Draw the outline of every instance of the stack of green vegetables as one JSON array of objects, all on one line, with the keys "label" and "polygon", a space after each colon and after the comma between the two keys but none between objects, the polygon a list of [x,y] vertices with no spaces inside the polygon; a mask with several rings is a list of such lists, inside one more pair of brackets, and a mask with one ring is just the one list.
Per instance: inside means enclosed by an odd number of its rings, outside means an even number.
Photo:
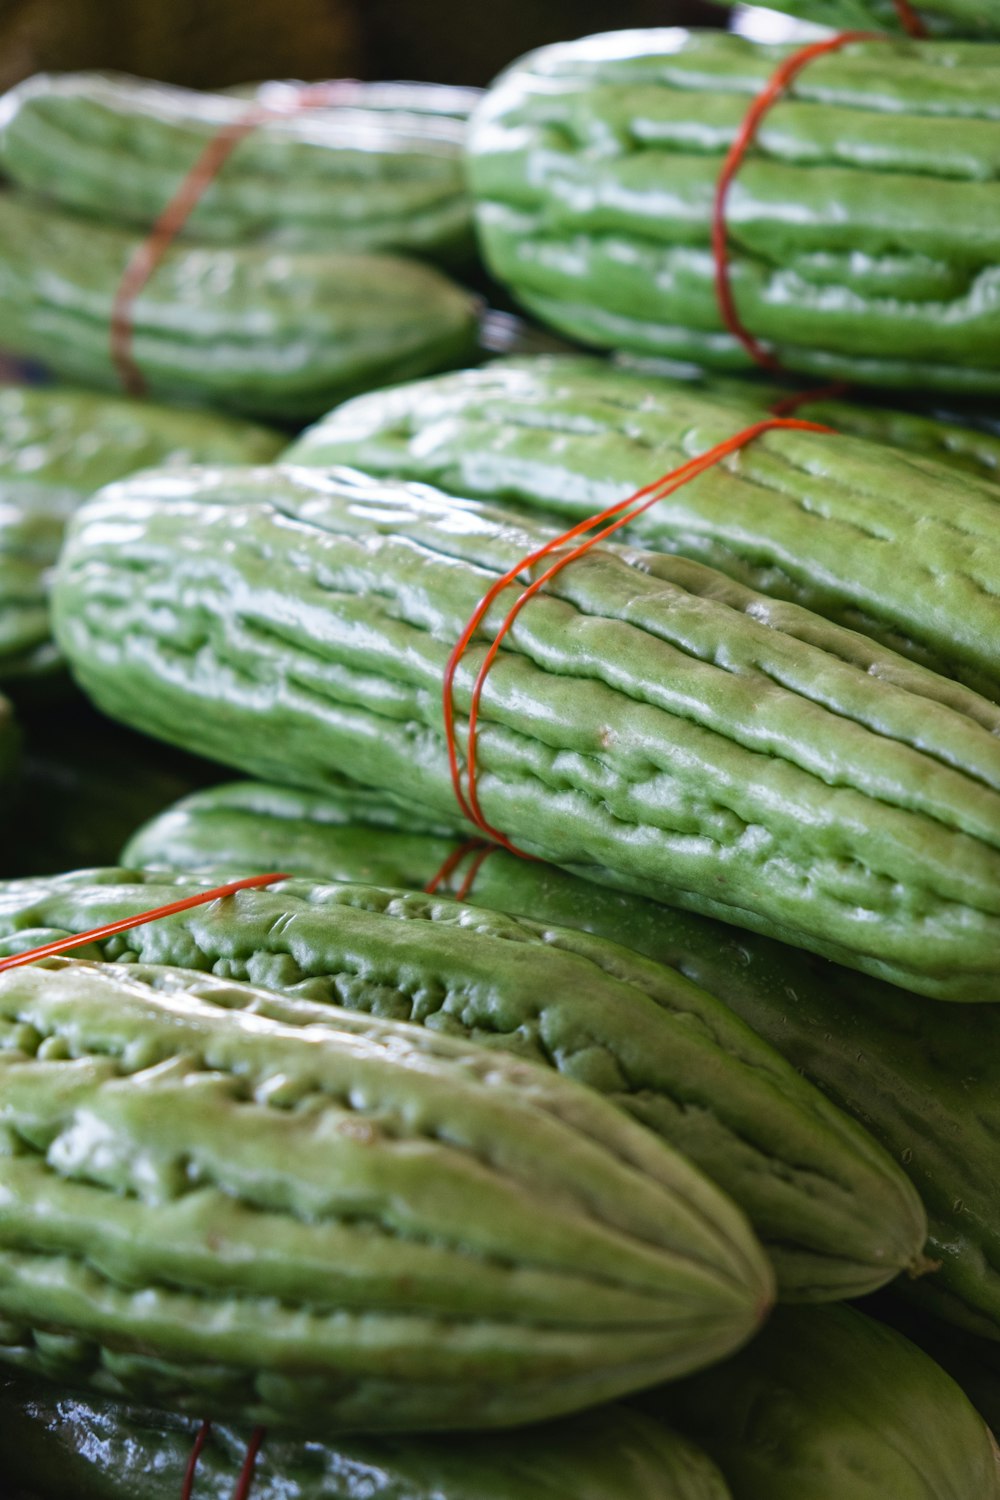
[{"label": "stack of green vegetables", "polygon": [[[134,807],[163,809],[133,829],[117,864],[80,817],[57,852],[5,858],[0,881],[0,962],[74,936],[73,953],[0,971],[0,1469],[30,1500],[182,1500],[1000,1500],[1000,1209],[995,1141],[1000,1137],[1000,431],[989,409],[962,414],[961,394],[997,390],[997,50],[982,42],[872,43],[816,65],[775,112],[735,197],[734,286],[756,330],[794,367],[939,388],[937,415],[823,395],[801,413],[824,427],[763,433],[551,576],[487,649],[558,534],[751,425],[787,390],[705,373],[739,361],[707,310],[706,214],[721,152],[782,50],[672,31],[568,44],[517,64],[477,110],[469,158],[484,253],[515,294],[556,328],[617,352],[511,358],[356,395],[290,443],[245,423],[56,389],[3,395],[0,639],[17,690],[64,663],[92,707],[132,731],[106,758],[105,783],[135,757]],[[363,102],[261,128],[206,194],[173,257],[257,254],[289,267],[339,227],[357,251],[460,254],[468,220],[438,151],[468,100],[374,91]],[[30,81],[7,102],[0,137],[12,221],[133,240],[232,103],[88,75]],[[237,272],[194,277],[205,348],[182,356],[223,406],[301,416],[301,368],[283,385],[216,337]],[[88,381],[113,277],[40,313],[24,289],[45,258],[3,249],[0,281],[47,342],[19,346]],[[452,679],[453,742],[442,699],[452,647],[491,586],[499,585]],[[170,772],[197,789],[166,807],[165,765],[141,735],[194,755]],[[85,809],[96,780],[75,719],[61,719]],[[478,795],[486,831],[455,795],[450,752]],[[415,371],[395,342],[389,363],[338,393]],[[187,335],[164,301],[149,326],[180,349]],[[375,285],[348,293],[361,320],[387,311]],[[271,883],[199,903],[219,883],[259,873]],[[327,216],[324,182],[354,187]],[[684,381],[663,373],[662,354],[687,360]],[[30,765],[38,708],[24,695]],[[0,713],[0,764],[16,747]]]}]

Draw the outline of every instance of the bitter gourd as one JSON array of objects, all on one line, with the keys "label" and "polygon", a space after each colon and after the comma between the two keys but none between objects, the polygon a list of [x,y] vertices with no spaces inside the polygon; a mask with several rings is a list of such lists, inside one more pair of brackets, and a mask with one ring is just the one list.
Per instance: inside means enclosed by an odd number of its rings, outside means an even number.
[{"label": "bitter gourd", "polygon": [[328,1007],[308,1027],[280,1022],[281,997],[183,970],[56,963],[6,971],[0,987],[0,1363],[195,1416],[239,1412],[244,1420],[314,1432],[486,1428],[561,1415],[702,1365],[747,1339],[769,1308],[771,1269],[739,1210],[677,1153],[592,1090],[533,1064],[428,1031]]},{"label": "bitter gourd", "polygon": [[[995,645],[1000,629],[1000,485],[840,434],[774,430],[638,516],[626,535],[643,546],[693,557],[753,588],[803,605],[1000,700],[1000,666]],[[529,507],[555,526],[586,518],[761,418],[765,396],[712,392],[616,370],[590,358],[515,359],[361,397],[321,420],[286,451],[286,462],[323,466],[347,464],[371,473],[429,482],[451,493]],[[838,421],[834,412],[804,410],[809,419]]]},{"label": "bitter gourd", "polygon": [[782,1310],[749,1350],[710,1372],[642,1398],[641,1405],[699,1438],[723,1471],[736,1500],[920,1500],[995,1500],[1000,1494],[1000,1454],[990,1431],[957,1384],[921,1350],[902,1335],[847,1306]]},{"label": "bitter gourd", "polygon": [[[726,213],[732,287],[742,321],[788,370],[878,385],[989,394],[1000,392],[1000,115],[1000,45],[889,39],[858,42],[813,61],[768,114],[729,194]],[[751,102],[795,47],[758,44],[731,34],[666,29],[609,33],[532,52],[502,75],[472,117],[468,166],[482,251],[491,270],[532,313],[583,342],[736,370],[754,367],[750,354],[725,326],[716,297],[711,237],[715,184]]]},{"label": "bitter gourd", "polygon": [[[450,900],[363,885],[325,885],[293,880],[277,891],[251,891],[236,899],[159,920],[102,942],[98,956],[119,961],[173,965],[260,985],[302,1002],[278,1012],[288,1024],[321,1023],[325,1004],[425,1026],[546,1064],[604,1093],[688,1157],[742,1207],[771,1256],[783,1298],[824,1300],[869,1292],[904,1270],[919,1271],[927,1226],[922,1207],[904,1174],[855,1122],[848,1120],[712,996],[665,968],[613,944],[567,929],[473,909]],[[111,870],[0,885],[0,935],[19,952],[57,933],[78,933],[173,901],[198,889],[197,881]]]},{"label": "bitter gourd", "polygon": [[[994,1003],[958,1020],[951,1011],[766,939],[626,893],[596,887],[554,867],[520,860],[496,846],[480,864],[473,850],[441,884],[453,892],[475,875],[463,899],[470,904],[587,931],[622,944],[678,971],[701,989],[719,998],[838,1106],[858,1120],[910,1177],[929,1214],[928,1257],[939,1264],[932,1275],[894,1283],[925,1320],[931,1312],[1000,1344],[1000,1227],[994,1185],[1000,1173],[995,1143],[1000,1137],[1000,1014]],[[191,870],[216,864],[232,876],[281,867],[321,879],[372,880],[421,888],[462,845],[459,837],[447,842],[440,830],[401,832],[408,819],[382,798],[346,787],[333,796],[244,783],[198,792],[137,832],[125,850],[124,861]]]},{"label": "bitter gourd", "polygon": [[[567,567],[522,611],[485,683],[479,736],[480,788],[486,816],[526,851],[644,894],[777,937],[942,999],[988,999],[1000,976],[1000,709],[976,695],[802,609],[748,591],[695,561],[607,546]],[[147,473],[101,491],[75,516],[54,589],[56,634],[83,688],[105,712],[157,736],[262,776],[323,790],[332,772],[350,775],[440,816],[455,808],[442,723],[441,688],[448,655],[487,586],[552,534],[527,521],[420,487],[302,468]],[[456,675],[457,735],[463,751],[470,691],[489,627],[497,628],[507,606],[499,600]]]},{"label": "bitter gourd", "polygon": [[[792,15],[813,23],[838,29],[875,28],[896,34],[906,34],[906,27],[897,0],[769,0],[769,8]],[[1000,37],[1000,15],[993,0],[913,0],[911,7],[929,36],[952,35],[976,38]],[[720,0],[722,4],[734,5],[738,0]]]},{"label": "bitter gourd", "polygon": [[[254,1500],[730,1500],[728,1488],[712,1462],[689,1442],[637,1411],[618,1405],[509,1435],[435,1438],[344,1437],[334,1441],[299,1442],[277,1435],[268,1435],[255,1462],[252,1492]],[[4,1437],[5,1477],[30,1483],[43,1500],[147,1500],[177,1500],[200,1424],[194,1421],[22,1381],[0,1383],[0,1421]],[[231,1500],[246,1450],[248,1432],[215,1421],[197,1462],[195,1492],[199,1500]]]},{"label": "bitter gourd", "polygon": [[[337,83],[343,101],[328,108],[293,111],[294,85],[271,84],[255,91],[259,103],[288,113],[261,122],[221,167],[182,229],[185,238],[234,246],[265,239],[274,246],[323,252],[397,251],[447,261],[467,259],[473,248],[471,205],[463,180],[462,157],[466,116],[478,98],[479,90],[350,82]],[[220,131],[236,126],[252,107],[246,99],[174,87],[126,75],[83,72],[32,76],[0,98],[0,169],[17,185],[99,220],[142,228],[152,225],[207,143]]]},{"label": "bitter gourd", "polygon": [[280,451],[283,437],[264,428],[205,412],[183,411],[64,387],[0,387],[0,681],[47,674],[60,664],[49,630],[47,587],[68,516],[95,489],[138,468],[167,463],[220,462],[263,463]]},{"label": "bitter gourd", "polygon": [[[431,372],[470,356],[475,342],[477,301],[434,267],[399,256],[292,251],[261,246],[220,247],[172,245],[131,307],[132,351],[153,396],[207,404],[266,419],[310,419],[339,399],[386,382]],[[128,260],[142,240],[133,233],[7,194],[0,202],[0,325],[7,350],[45,363],[58,377],[116,391],[121,381],[111,357],[109,331],[115,296]]]}]

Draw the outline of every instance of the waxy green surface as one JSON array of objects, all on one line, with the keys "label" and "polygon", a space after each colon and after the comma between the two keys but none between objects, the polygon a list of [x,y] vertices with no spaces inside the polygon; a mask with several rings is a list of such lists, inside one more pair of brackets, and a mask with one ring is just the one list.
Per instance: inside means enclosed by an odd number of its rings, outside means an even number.
[{"label": "waxy green surface", "polygon": [[[226,247],[175,244],[168,250],[131,308],[132,353],[153,397],[212,406],[263,419],[309,420],[340,399],[393,380],[426,374],[469,357],[475,345],[477,301],[434,267],[397,255],[285,250],[258,245]],[[144,238],[135,232],[97,223],[11,193],[0,200],[0,322],[7,351],[42,362],[59,378],[119,392],[122,384],[110,354],[110,320],[124,268]]]},{"label": "waxy green surface", "polygon": [[710,1372],[642,1399],[640,1405],[700,1439],[725,1474],[735,1500],[926,1500],[995,1500],[1000,1494],[1000,1456],[992,1434],[957,1384],[921,1350],[898,1333],[847,1306],[781,1310],[748,1350]]},{"label": "waxy green surface", "polygon": [[[277,247],[325,252],[395,251],[445,261],[469,258],[473,250],[472,215],[461,168],[466,116],[479,97],[479,90],[341,81],[335,107],[294,111],[295,86],[270,83],[257,90],[255,102],[276,110],[239,143],[196,205],[182,231],[185,238],[233,246],[263,240]],[[0,167],[13,183],[101,221],[148,229],[155,221],[210,140],[245,119],[254,106],[244,98],[175,87],[122,74],[72,73],[34,75],[0,97]]]},{"label": "waxy green surface", "polygon": [[292,1000],[184,970],[56,962],[6,971],[0,984],[0,1363],[189,1414],[240,1412],[242,1420],[320,1432],[502,1427],[564,1414],[716,1360],[749,1337],[769,1309],[771,1270],[739,1210],[680,1156],[595,1092],[530,1063],[420,1028],[325,1007],[304,1026]]},{"label": "waxy green surface", "polygon": [[[480,787],[485,814],[526,851],[621,887],[762,932],[940,998],[979,1000],[1000,974],[1000,709],[978,696],[806,611],[752,592],[693,561],[608,546],[565,569],[523,610],[485,683],[479,735]],[[338,773],[361,779],[436,817],[454,815],[440,697],[448,653],[489,583],[551,534],[533,522],[421,487],[303,469],[234,469],[147,474],[101,492],[76,516],[55,587],[56,632],[80,685],[104,711],[154,735],[261,776],[322,791]],[[457,734],[463,755],[471,684],[485,649],[477,639],[456,676]],[[517,584],[488,616],[486,639],[497,629]]]},{"label": "waxy green surface", "polygon": [[[811,62],[767,116],[730,192],[726,209],[732,288],[743,323],[792,371],[891,387],[994,394],[1000,390],[1000,45],[883,39],[859,42]],[[491,270],[536,316],[586,343],[736,370],[755,368],[752,359],[723,322],[716,298],[711,236],[715,181],[751,102],[796,47],[757,44],[731,34],[673,29],[621,31],[552,46],[530,54],[501,75],[473,117],[469,140],[469,175],[482,251]]]},{"label": "waxy green surface", "polygon": [[[956,1018],[954,1011],[760,937],[629,894],[597,886],[548,865],[526,862],[496,847],[476,868],[464,900],[471,904],[583,930],[625,945],[671,968],[722,1001],[838,1106],[859,1121],[910,1178],[929,1214],[926,1255],[940,1266],[931,1274],[895,1283],[919,1309],[921,1328],[929,1310],[994,1342],[1000,1339],[1000,1225],[994,1185],[1000,1172],[996,1143],[1000,1136],[1000,991],[995,985],[981,993],[985,1003]],[[412,824],[403,811],[363,789],[345,788],[325,796],[252,783],[234,783],[190,796],[138,831],[125,850],[124,862],[192,871],[214,865],[232,876],[281,866],[318,879],[369,880],[421,888],[461,844],[460,838],[402,831]],[[471,852],[441,886],[457,892],[473,870]]]},{"label": "waxy green surface", "polygon": [[69,515],[94,490],[139,468],[168,463],[218,462],[265,463],[282,447],[282,435],[224,416],[111,397],[69,387],[0,387],[0,681],[46,674],[61,664],[49,630],[48,584]]},{"label": "waxy green surface", "polygon": [[[744,1210],[776,1267],[780,1296],[794,1300],[827,1300],[869,1292],[903,1271],[920,1271],[927,1227],[922,1205],[904,1175],[861,1128],[849,1121],[716,999],[678,974],[619,946],[560,926],[480,910],[443,898],[369,886],[290,882],[149,923],[101,943],[91,955],[119,961],[175,965],[273,989],[301,1003],[297,1025],[321,1023],[327,1004],[418,1025],[552,1067],[606,1095],[691,1160]],[[171,902],[198,889],[198,881],[112,870],[0,885],[0,951],[25,951],[62,932],[82,932]]]},{"label": "waxy green surface", "polygon": [[[622,533],[638,545],[694,558],[757,590],[793,601],[1000,700],[1000,673],[996,645],[1000,630],[1000,485],[996,474],[957,473],[918,452],[904,456],[885,444],[858,440],[842,428],[834,433],[771,431],[656,504]],[[332,412],[300,437],[283,456],[286,462],[326,467],[344,463],[372,474],[428,482],[448,492],[526,509],[559,528],[589,517],[763,418],[774,393],[732,381],[719,391],[616,369],[586,356],[508,360],[364,396]],[[834,402],[802,409],[801,418],[839,426],[845,413],[862,437],[883,431],[878,412]],[[949,446],[957,441],[935,424],[898,416],[895,431],[916,444]],[[986,434],[970,433],[961,447],[1000,462],[1000,442]]]},{"label": "waxy green surface", "polygon": [[[875,28],[897,36],[907,34],[896,0],[772,0],[770,8],[816,24],[838,29]],[[1000,15],[994,0],[913,0],[911,7],[929,37],[952,34],[971,38],[1000,38]],[[719,0],[723,4],[734,4],[737,0]]]},{"label": "waxy green surface", "polygon": [[[334,1442],[296,1442],[280,1435],[267,1436],[254,1466],[253,1500],[572,1500],[729,1500],[729,1490],[709,1459],[686,1440],[629,1407],[611,1406],[578,1417],[498,1436],[342,1438]],[[137,1500],[178,1500],[199,1423],[26,1382],[0,1383],[0,1407],[6,1472],[29,1482],[44,1500]],[[250,1431],[215,1422],[198,1461],[195,1492],[199,1500],[231,1500]]]}]

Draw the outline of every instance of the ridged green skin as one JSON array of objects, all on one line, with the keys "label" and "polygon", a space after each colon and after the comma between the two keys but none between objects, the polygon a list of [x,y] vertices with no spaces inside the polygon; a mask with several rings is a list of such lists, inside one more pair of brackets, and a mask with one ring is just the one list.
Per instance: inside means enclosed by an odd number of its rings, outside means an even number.
[{"label": "ridged green skin", "polygon": [[641,1405],[699,1438],[723,1471],[735,1500],[923,1500],[995,1500],[1000,1494],[1000,1456],[988,1428],[958,1386],[937,1364],[900,1334],[847,1306],[782,1310],[746,1352],[706,1374],[643,1398]]},{"label": "ridged green skin", "polygon": [[71,388],[0,386],[0,681],[48,674],[61,663],[50,637],[47,592],[48,577],[58,555],[67,518],[95,489],[140,468],[168,463],[221,462],[262,463],[276,455],[284,442],[280,434],[226,417],[109,397]]},{"label": "ridged green skin", "polygon": [[[801,402],[792,415],[833,426],[838,433],[866,439],[924,457],[995,483],[1000,481],[1000,428],[990,414],[958,402],[952,409],[938,410],[933,403],[918,410],[901,410],[881,404],[823,396],[821,387],[815,400]],[[666,361],[622,354],[614,362],[616,366],[642,377],[648,395],[652,376],[654,391],[660,391],[660,379],[693,381],[709,398],[720,397],[749,404],[764,414],[780,399],[803,396],[790,386],[776,386],[773,381],[713,376]]]},{"label": "ridged green skin", "polygon": [[[857,43],[811,63],[767,116],[729,197],[727,212],[733,292],[744,323],[790,370],[885,386],[994,394],[1000,391],[1000,46],[888,39]],[[553,46],[530,54],[502,75],[471,119],[468,172],[482,251],[491,271],[537,316],[584,342],[736,370],[754,368],[752,358],[725,328],[715,295],[711,229],[715,182],[750,103],[796,46],[761,45],[731,34],[663,29],[618,32]]]},{"label": "ridged green skin", "polygon": [[[234,246],[264,239],[276,247],[328,252],[396,251],[451,262],[468,258],[473,248],[471,205],[463,182],[462,157],[466,116],[480,91],[398,84],[394,108],[392,85],[345,82],[341,106],[320,110],[312,108],[258,125],[225,162],[184,226],[184,238]],[[122,74],[77,73],[34,75],[0,98],[0,169],[17,185],[99,220],[144,228],[153,223],[210,139],[247,116],[253,106],[244,99],[170,86]],[[257,91],[260,103],[287,110],[295,87],[275,84]]]},{"label": "ridged green skin", "polygon": [[918,1345],[958,1383],[994,1433],[1000,1432],[1000,1347],[995,1340],[982,1338],[930,1316],[923,1307],[915,1308],[900,1298],[886,1295],[874,1298],[865,1304],[875,1315]]},{"label": "ridged green skin", "polygon": [[744,1342],[766,1313],[773,1293],[771,1271],[741,1213],[684,1159],[594,1091],[530,1063],[418,1028],[325,1007],[304,1026],[295,1001],[183,970],[57,963],[16,969],[0,977],[0,1122],[9,1151],[0,1160],[0,1363],[198,1417],[206,1411],[313,1433],[498,1427],[561,1415],[701,1366]]},{"label": "ridged green skin", "polygon": [[[965,1017],[774,942],[625,893],[598,887],[550,866],[522,861],[497,848],[479,865],[463,898],[468,904],[577,928],[620,943],[674,969],[722,1001],[843,1110],[858,1120],[910,1177],[930,1217],[926,1255],[941,1264],[933,1274],[894,1283],[925,1318],[928,1310],[1000,1342],[1000,1223],[994,1186],[1000,1173],[996,1142],[1000,1137],[1000,1014],[994,1002]],[[209,789],[182,801],[132,836],[122,861],[191,871],[214,865],[234,876],[278,867],[319,879],[370,880],[421,888],[461,841],[401,830],[409,821],[384,800],[373,805],[372,793],[348,789],[326,796],[246,783]],[[471,852],[441,886],[456,892],[473,869]]]},{"label": "ridged green skin", "polygon": [[[289,251],[262,246],[220,247],[173,245],[132,306],[133,353],[154,397],[206,404],[266,419],[309,419],[344,397],[389,381],[429,373],[470,356],[475,342],[476,299],[434,268],[401,256]],[[115,294],[130,256],[142,240],[132,232],[100,224],[9,194],[0,199],[0,318],[6,350],[44,362],[58,377],[117,391],[121,383],[110,356],[109,326]]]},{"label": "ridged green skin", "polygon": [[[767,434],[645,512],[625,533],[639,545],[695,558],[754,589],[800,604],[1000,701],[1000,664],[995,644],[1000,633],[1000,482],[956,473],[916,455],[904,459],[890,447],[837,434],[778,431]],[[718,392],[617,370],[591,358],[569,357],[507,360],[362,397],[323,418],[288,449],[283,461],[325,467],[344,463],[371,473],[428,482],[452,494],[526,507],[560,529],[623,498],[763,417],[768,396],[751,385],[744,394],[734,381]],[[803,411],[810,420],[838,422],[840,409]],[[923,433],[918,419],[901,419],[904,431]],[[981,444],[1000,453],[1000,443],[983,434]]]},{"label": "ridged green skin", "polygon": [[[813,23],[838,29],[877,28],[896,35],[906,34],[898,6],[891,0],[772,0],[771,8]],[[930,36],[954,34],[971,38],[1000,37],[1000,17],[994,0],[914,0],[912,8]],[[739,0],[720,0],[721,4],[734,5]]]},{"label": "ridged green skin", "polygon": [[[1000,976],[1000,710],[983,699],[801,609],[754,594],[695,562],[607,547],[564,570],[524,609],[485,684],[479,734],[480,790],[486,814],[525,850],[598,879],[775,936],[939,998],[982,1000]],[[147,473],[100,492],[75,517],[53,593],[57,637],[83,690],[111,717],[261,777],[324,790],[333,772],[353,776],[437,817],[454,815],[440,699],[446,659],[487,585],[549,534],[504,512],[359,474],[234,469]],[[485,647],[475,642],[456,676],[457,732],[463,753],[470,689]],[[512,592],[489,615],[495,629]]]},{"label": "ridged green skin", "polygon": [[[610,1406],[583,1416],[520,1431],[515,1438],[481,1435],[440,1439],[343,1437],[334,1443],[298,1443],[276,1435],[266,1438],[254,1467],[253,1500],[730,1500],[728,1488],[712,1462],[686,1440],[627,1406]],[[23,1382],[0,1384],[0,1407],[6,1476],[30,1482],[44,1500],[177,1500],[199,1423]],[[200,1500],[231,1500],[246,1448],[249,1431],[215,1423],[198,1460],[194,1493]]]},{"label": "ridged green skin", "polygon": [[[277,890],[254,891],[106,939],[92,955],[121,962],[168,964],[255,984],[308,1003],[300,1024],[322,1021],[325,1006],[333,1004],[500,1049],[555,1069],[607,1095],[688,1158],[739,1205],[769,1252],[783,1299],[822,1301],[869,1292],[903,1271],[920,1271],[927,1224],[921,1203],[903,1173],[855,1122],[848,1120],[712,996],[673,972],[618,945],[575,931],[391,888],[292,881]],[[66,932],[80,932],[169,903],[200,888],[198,880],[113,870],[0,884],[0,949],[23,951]]]}]

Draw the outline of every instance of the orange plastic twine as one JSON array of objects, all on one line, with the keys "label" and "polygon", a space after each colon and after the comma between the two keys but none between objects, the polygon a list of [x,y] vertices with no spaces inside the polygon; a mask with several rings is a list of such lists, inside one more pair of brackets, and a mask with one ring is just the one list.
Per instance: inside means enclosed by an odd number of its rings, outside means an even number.
[{"label": "orange plastic twine", "polygon": [[[452,786],[462,813],[497,844],[522,858],[535,859],[520,849],[484,817],[477,789],[477,729],[481,696],[486,678],[503,641],[523,607],[558,572],[646,510],[763,433],[777,429],[832,433],[830,426],[788,417],[768,417],[742,430],[622,500],[581,522],[527,555],[492,584],[478,604],[448,658],[443,681],[443,718]],[[506,615],[485,656],[473,684],[468,718],[465,780],[463,788],[455,722],[454,681],[459,666],[483,618],[498,595],[527,569],[597,526],[603,528],[564,553],[523,590]]]},{"label": "orange plastic twine", "polygon": [[894,0],[895,7],[901,24],[906,32],[912,37],[918,39],[926,39],[929,34],[924,23],[913,7],[909,0]]},{"label": "orange plastic twine", "polygon": [[203,1420],[196,1437],[187,1464],[181,1496],[181,1500],[191,1500],[195,1477],[200,1457],[211,1431],[211,1422]]},{"label": "orange plastic twine", "polygon": [[485,858],[497,847],[494,843],[478,838],[469,838],[448,855],[432,878],[422,887],[425,894],[435,894],[443,883],[452,875],[468,855],[475,855],[458,891],[454,894],[458,900],[465,899]]},{"label": "orange plastic twine", "polygon": [[801,71],[813,60],[855,42],[881,39],[874,34],[861,31],[847,31],[800,49],[785,59],[766,86],[754,99],[726,155],[716,185],[713,209],[711,240],[715,266],[714,282],[717,301],[726,327],[758,365],[772,373],[786,373],[779,359],[746,328],[737,310],[731,283],[729,260],[729,241],[726,218],[727,200],[730,186],[756,136],[762,120]]},{"label": "orange plastic twine", "polygon": [[71,934],[36,948],[0,959],[0,971],[28,964],[63,952],[170,915],[205,904],[217,898],[224,898],[241,890],[265,886],[290,877],[284,873],[270,873],[241,879],[175,902],[125,918],[79,934]]},{"label": "orange plastic twine", "polygon": [[136,247],[127,264],[114,297],[110,326],[110,354],[125,392],[134,397],[146,395],[146,381],[134,358],[132,343],[133,304],[187,220],[237,145],[261,124],[306,109],[332,106],[347,97],[358,88],[356,80],[338,80],[329,83],[308,84],[295,92],[287,106],[252,104],[244,115],[222,128],[209,140],[155,222],[148,236]]},{"label": "orange plastic twine", "polygon": [[265,1428],[258,1426],[254,1430],[249,1441],[244,1461],[233,1495],[232,1500],[247,1500],[250,1494],[257,1457],[266,1435]]}]

